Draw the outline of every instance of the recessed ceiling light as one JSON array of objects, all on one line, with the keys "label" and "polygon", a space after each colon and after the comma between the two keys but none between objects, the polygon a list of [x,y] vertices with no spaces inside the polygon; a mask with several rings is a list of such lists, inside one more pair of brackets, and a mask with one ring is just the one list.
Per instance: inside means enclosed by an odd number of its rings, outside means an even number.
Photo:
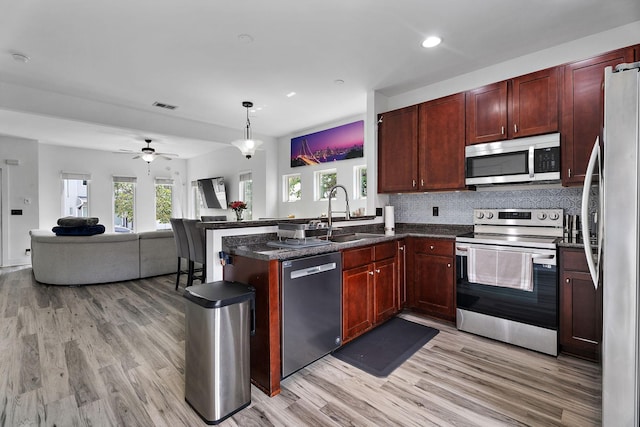
[{"label": "recessed ceiling light", "polygon": [[242,43],[246,44],[251,43],[255,40],[254,39],[251,35],[247,34],[242,34],[238,35],[238,40]]},{"label": "recessed ceiling light", "polygon": [[14,60],[18,62],[27,63],[30,59],[30,57],[26,55],[18,53],[12,53],[12,56]]},{"label": "recessed ceiling light", "polygon": [[441,39],[440,37],[434,36],[429,36],[422,42],[422,46],[426,48],[431,48],[436,46],[440,44],[442,40]]},{"label": "recessed ceiling light", "polygon": [[296,92],[292,92],[294,91],[287,93],[286,96],[290,98],[296,95]]}]

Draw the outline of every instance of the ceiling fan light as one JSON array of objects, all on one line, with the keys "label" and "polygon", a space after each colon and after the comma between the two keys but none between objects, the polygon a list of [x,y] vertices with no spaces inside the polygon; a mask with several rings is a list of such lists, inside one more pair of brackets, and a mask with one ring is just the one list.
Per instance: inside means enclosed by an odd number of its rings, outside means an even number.
[{"label": "ceiling fan light", "polygon": [[141,155],[141,158],[145,161],[149,163],[153,161],[155,158],[154,154],[152,153],[145,153]]}]

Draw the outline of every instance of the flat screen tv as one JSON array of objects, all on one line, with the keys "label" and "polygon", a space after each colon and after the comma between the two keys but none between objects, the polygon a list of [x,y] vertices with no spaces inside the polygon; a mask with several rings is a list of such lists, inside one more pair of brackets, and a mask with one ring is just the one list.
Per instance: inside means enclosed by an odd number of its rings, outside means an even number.
[{"label": "flat screen tv", "polygon": [[200,194],[206,208],[221,209],[227,209],[227,203],[225,183],[223,177],[200,179],[197,181]]}]

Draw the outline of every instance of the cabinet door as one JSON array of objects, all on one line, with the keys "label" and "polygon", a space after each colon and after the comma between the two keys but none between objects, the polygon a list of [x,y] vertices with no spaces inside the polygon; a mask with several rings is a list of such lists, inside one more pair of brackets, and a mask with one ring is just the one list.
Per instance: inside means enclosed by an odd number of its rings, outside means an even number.
[{"label": "cabinet door", "polygon": [[512,84],[512,97],[510,122],[508,135],[513,138],[549,133],[558,131],[558,68],[550,68],[513,79]]},{"label": "cabinet door", "polygon": [[418,149],[419,161],[419,190],[451,190],[464,189],[465,160],[464,156],[465,138],[465,103],[464,94],[458,94],[420,104],[419,109]]},{"label": "cabinet door", "polygon": [[560,269],[560,317],[559,332],[561,351],[593,360],[599,360],[600,346],[602,338],[602,287],[595,289],[590,276],[585,256],[582,250],[561,248],[560,255],[561,264]]},{"label": "cabinet door", "polygon": [[397,303],[396,264],[395,257],[381,261],[375,262],[373,267],[374,275],[373,287],[374,313],[374,319],[375,323],[379,323],[391,317],[396,313]]},{"label": "cabinet door", "polygon": [[398,304],[397,309],[399,311],[406,307],[407,299],[406,272],[406,243],[404,239],[397,241],[397,292],[398,296],[397,300]]},{"label": "cabinet door", "polygon": [[466,145],[502,140],[507,139],[507,82],[503,81],[472,90],[467,92],[465,101],[466,109]]},{"label": "cabinet door", "polygon": [[633,48],[625,48],[585,60],[563,66],[562,110],[561,134],[563,138],[561,142],[562,150],[562,178],[564,186],[579,185],[583,183],[590,154],[594,143],[603,125],[604,103],[603,88],[605,67],[614,66],[623,62],[632,62],[634,58]]},{"label": "cabinet door", "polygon": [[378,125],[378,192],[382,193],[417,190],[417,137],[418,109],[417,105],[385,113],[380,115]]},{"label": "cabinet door", "polygon": [[430,314],[452,321],[455,319],[454,278],[453,257],[433,256],[422,253],[416,253],[414,256],[414,296],[415,300],[413,304],[416,308]]},{"label": "cabinet door", "polygon": [[349,341],[365,331],[371,328],[373,324],[373,310],[372,285],[374,272],[371,264],[370,265],[343,271],[343,330],[342,337],[343,343]]}]

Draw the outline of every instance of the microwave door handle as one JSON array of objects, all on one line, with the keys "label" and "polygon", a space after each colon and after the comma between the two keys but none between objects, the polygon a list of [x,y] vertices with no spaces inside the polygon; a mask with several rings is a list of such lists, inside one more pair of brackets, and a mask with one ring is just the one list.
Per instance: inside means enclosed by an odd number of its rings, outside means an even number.
[{"label": "microwave door handle", "polygon": [[534,168],[534,157],[535,151],[533,146],[530,146],[528,150],[529,151],[528,155],[529,175],[530,178],[534,178],[535,173]]},{"label": "microwave door handle", "polygon": [[581,229],[584,245],[585,254],[589,270],[595,289],[597,289],[599,280],[598,269],[593,253],[590,241],[590,234],[588,217],[590,194],[590,189],[594,171],[599,155],[600,150],[599,137],[597,137],[590,157],[585,176],[583,187],[581,212],[582,218],[581,225]]}]

